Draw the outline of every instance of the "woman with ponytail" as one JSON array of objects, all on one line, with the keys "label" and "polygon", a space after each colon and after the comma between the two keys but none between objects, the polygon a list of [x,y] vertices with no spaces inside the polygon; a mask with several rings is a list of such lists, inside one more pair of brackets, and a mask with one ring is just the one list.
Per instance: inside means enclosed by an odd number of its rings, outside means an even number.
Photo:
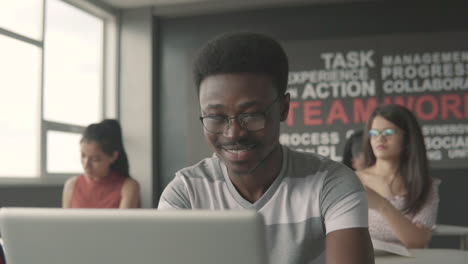
[{"label": "woman with ponytail", "polygon": [[99,123],[89,125],[85,130],[80,141],[81,157],[81,162],[84,172],[82,175],[73,177],[67,180],[64,186],[62,204],[63,208],[135,208],[139,207],[139,198],[140,194],[138,182],[130,177],[128,159],[124,148],[120,124],[116,120],[110,119],[106,119]]}]

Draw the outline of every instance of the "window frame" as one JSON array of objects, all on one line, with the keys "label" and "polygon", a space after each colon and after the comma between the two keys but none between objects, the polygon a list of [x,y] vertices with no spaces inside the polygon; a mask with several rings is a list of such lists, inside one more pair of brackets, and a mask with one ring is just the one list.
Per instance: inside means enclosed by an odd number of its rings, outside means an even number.
[{"label": "window frame", "polygon": [[[118,73],[120,69],[119,62],[120,60],[118,52],[119,46],[119,23],[120,19],[116,10],[104,4],[93,2],[90,0],[58,0],[63,2],[99,18],[103,20],[103,41],[102,66],[101,70],[102,76],[101,90],[102,97],[101,118],[119,118],[119,84]],[[49,173],[47,170],[47,132],[52,131],[65,132],[81,134],[85,128],[84,126],[48,121],[43,118],[44,108],[44,43],[46,15],[46,10],[47,0],[42,0],[42,13],[43,11],[40,40],[36,40],[0,27],[0,34],[21,41],[37,46],[41,49],[40,62],[40,92],[39,90],[40,110],[38,115],[40,139],[39,142],[39,166],[38,177],[29,178],[11,177],[0,177],[0,185],[52,185],[63,184],[69,177],[77,175],[77,173]]]}]

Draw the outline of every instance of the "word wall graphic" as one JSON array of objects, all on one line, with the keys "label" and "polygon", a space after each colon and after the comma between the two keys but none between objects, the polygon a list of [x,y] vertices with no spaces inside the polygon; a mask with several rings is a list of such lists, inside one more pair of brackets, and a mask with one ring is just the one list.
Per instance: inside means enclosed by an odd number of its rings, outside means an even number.
[{"label": "word wall graphic", "polygon": [[421,125],[431,167],[436,168],[459,168],[468,167],[468,48],[468,34],[462,32],[410,35],[378,36],[372,38],[302,41],[283,43],[290,60],[290,68],[288,89],[291,99],[289,115],[281,130],[280,142],[297,150],[315,152],[341,162],[345,140],[356,130],[363,129],[371,112],[380,104],[398,104],[406,107],[412,111]]}]

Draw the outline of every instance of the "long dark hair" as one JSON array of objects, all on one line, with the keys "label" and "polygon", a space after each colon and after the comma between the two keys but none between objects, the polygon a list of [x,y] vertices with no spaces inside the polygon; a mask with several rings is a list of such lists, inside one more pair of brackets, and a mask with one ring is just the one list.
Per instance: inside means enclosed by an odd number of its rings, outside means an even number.
[{"label": "long dark hair", "polygon": [[118,152],[118,156],[116,160],[111,164],[110,169],[117,172],[126,177],[129,177],[129,165],[127,155],[125,151],[123,143],[121,127],[118,121],[113,119],[105,119],[99,123],[95,123],[88,126],[83,133],[80,143],[85,142],[95,142],[99,144],[102,151],[106,154],[110,156],[116,151]]},{"label": "long dark hair", "polygon": [[[381,116],[395,125],[404,131],[399,163],[397,172],[402,176],[404,185],[406,189],[405,204],[402,212],[413,214],[417,213],[426,201],[428,197],[430,189],[432,185],[432,179],[429,174],[429,168],[423,134],[416,118],[407,108],[397,105],[383,105],[377,107],[371,114],[367,122],[365,131],[370,131],[375,116]],[[363,146],[366,166],[373,166],[376,162],[376,158],[372,150],[369,134],[365,133]]]},{"label": "long dark hair", "polygon": [[362,147],[363,130],[358,130],[353,133],[347,140],[344,147],[342,163],[354,170],[355,170],[352,165],[352,161],[358,154],[363,152]]}]

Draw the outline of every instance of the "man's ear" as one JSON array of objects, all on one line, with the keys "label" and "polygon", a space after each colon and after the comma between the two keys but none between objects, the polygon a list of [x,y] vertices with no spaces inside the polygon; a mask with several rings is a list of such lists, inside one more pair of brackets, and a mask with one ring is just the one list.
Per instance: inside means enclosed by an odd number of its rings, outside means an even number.
[{"label": "man's ear", "polygon": [[280,121],[285,121],[287,119],[289,111],[290,99],[290,95],[291,94],[287,93],[283,96],[281,108],[281,112]]}]

